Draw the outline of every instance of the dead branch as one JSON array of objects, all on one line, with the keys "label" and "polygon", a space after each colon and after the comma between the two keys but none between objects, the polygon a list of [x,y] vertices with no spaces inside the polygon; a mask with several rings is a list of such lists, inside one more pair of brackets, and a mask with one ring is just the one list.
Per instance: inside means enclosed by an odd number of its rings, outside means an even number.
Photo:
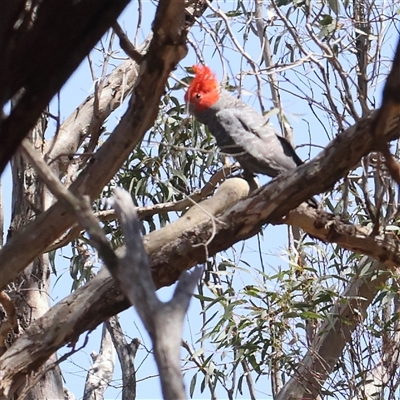
[{"label": "dead branch", "polygon": [[[238,164],[224,166],[214,174],[204,186],[203,188],[195,191],[190,195],[180,201],[155,204],[151,206],[138,207],[137,212],[140,219],[150,217],[156,214],[165,213],[175,211],[184,211],[188,208],[201,201],[214,192],[217,185],[227,177],[238,170],[239,168]],[[78,236],[82,230],[82,227],[78,225],[74,225],[69,231],[58,240],[46,249],[46,252],[57,249],[66,245]],[[110,221],[116,219],[116,215],[114,210],[106,210],[93,214],[101,221]]]},{"label": "dead branch", "polygon": [[190,273],[183,273],[180,277],[172,299],[168,302],[164,303],[159,300],[156,295],[156,289],[149,266],[149,262],[140,234],[141,230],[139,220],[130,195],[121,189],[116,189],[114,197],[114,207],[118,215],[125,238],[126,251],[118,266],[109,268],[110,272],[130,301],[135,307],[151,338],[154,349],[154,354],[160,376],[163,395],[166,400],[185,399],[186,397],[180,362],[180,346],[184,319],[194,290],[203,272],[203,268],[197,267]]},{"label": "dead branch", "polygon": [[91,355],[93,362],[87,374],[84,391],[83,400],[90,400],[103,399],[105,391],[109,385],[113,375],[114,369],[114,363],[115,351],[110,333],[107,331],[105,323],[103,326],[101,344],[99,354],[91,353]]},{"label": "dead branch", "polygon": [[[71,186],[72,194],[87,195],[92,199],[97,197],[147,130],[151,127],[157,114],[160,99],[164,91],[166,81],[171,71],[186,53],[186,31],[182,29],[185,24],[185,13],[183,1],[161,1],[158,6],[153,28],[153,37],[143,61],[140,76],[129,104],[128,109],[113,133],[92,158],[91,162],[77,178]],[[34,258],[41,253],[75,222],[75,214],[71,211],[66,211],[64,204],[58,203],[39,216],[33,223],[25,226],[23,236],[39,238],[41,240],[24,240],[20,242],[21,237],[19,233],[12,236],[9,242],[9,251],[18,242],[18,249],[23,244],[25,252],[24,260],[20,259],[16,262],[21,269],[9,269],[7,250],[7,245],[4,246],[0,255],[0,287],[13,280],[29,263],[28,259]],[[39,226],[45,228],[41,235]],[[28,251],[27,244],[33,246]],[[14,260],[17,252],[13,251]],[[33,257],[33,252],[38,254]]]},{"label": "dead branch", "polygon": [[[218,224],[213,243],[207,247],[203,247],[211,235],[206,239],[200,235],[197,240],[202,247],[203,251],[192,252],[190,257],[198,257],[197,262],[204,259],[205,254],[214,254],[213,250],[220,251],[229,247],[237,241],[250,237],[259,231],[264,223],[270,220],[276,221],[303,201],[315,194],[329,189],[334,183],[348,172],[365,154],[374,149],[375,143],[372,136],[368,134],[372,117],[363,119],[344,133],[340,134],[312,161],[298,168],[289,174],[283,174],[264,187],[252,193],[249,198],[238,205],[238,209],[231,210],[234,220],[227,223],[230,228],[226,231]],[[18,272],[22,270],[26,262],[30,261],[39,254],[68,226],[74,221],[74,214],[66,211],[63,204],[58,203],[40,216],[11,238],[0,252],[0,288],[12,281]],[[87,173],[96,162],[95,160],[78,178],[72,189],[75,193],[83,182],[87,183],[84,187],[85,193],[91,193],[97,185],[92,186],[95,176]],[[387,124],[386,130],[387,140],[400,136],[398,121],[397,117]],[[183,269],[173,267],[170,271],[165,271],[166,277],[160,281],[169,284],[176,280]],[[108,164],[109,154],[99,168],[106,174],[102,167]],[[26,240],[32,237],[40,237],[41,241]],[[214,230],[215,226],[205,227],[205,233],[209,229]],[[97,176],[98,169],[94,172],[98,181],[101,177]],[[26,251],[18,252],[22,245]],[[93,176],[87,182],[85,176]],[[100,150],[107,148],[105,143]],[[188,260],[185,255],[182,260]]]},{"label": "dead branch", "polygon": [[105,324],[111,336],[113,344],[116,350],[121,367],[121,370],[125,372],[122,375],[122,393],[121,400],[129,400],[136,399],[136,374],[134,362],[140,343],[139,339],[134,339],[129,343],[127,343],[117,316],[114,316],[105,322]]},{"label": "dead branch", "polygon": [[[42,317],[35,321],[27,330],[0,359],[0,387],[16,380],[23,374],[39,365],[61,346],[76,341],[80,333],[92,329],[104,320],[128,307],[129,304],[124,297],[113,285],[113,279],[103,271],[92,280],[56,305]],[[215,204],[219,204],[219,211],[211,212],[213,203],[210,199],[193,208],[178,221],[144,237],[144,245],[150,261],[150,267],[156,288],[173,283],[171,278],[200,260],[199,254],[204,254],[204,247],[201,253],[192,254],[193,250],[199,252],[199,247],[194,243],[190,246],[190,240],[200,234],[208,238],[214,227],[214,239],[208,246],[209,256],[220,250],[217,246],[222,244],[221,238],[234,241],[239,239],[230,237],[241,233],[237,226],[245,226],[245,215],[252,216],[252,210],[246,207],[248,199],[243,200],[229,210],[224,212],[225,202],[231,201],[238,184],[233,182],[236,178],[224,182],[219,191],[225,192]],[[317,211],[303,204],[296,210],[291,211],[285,219],[285,223],[295,224],[310,234],[323,240],[338,244],[350,250],[367,254],[385,263],[378,268],[383,271],[394,264],[400,265],[399,239],[391,234],[372,237],[369,229],[351,225],[330,214]],[[368,287],[368,280],[365,276],[359,279]],[[59,323],[54,326],[55,318]],[[43,337],[44,330],[48,334]]]},{"label": "dead branch", "polygon": [[[95,328],[98,324],[98,318],[107,315],[102,321],[130,306],[123,294],[115,288],[113,280],[105,270],[101,270],[99,274],[81,288],[57,304],[42,317],[33,322],[25,332],[0,359],[0,393],[10,387],[12,383],[25,376],[27,371],[34,370],[46,361],[49,356],[65,343],[75,342],[81,332],[87,329]],[[195,227],[208,219],[213,219],[226,208],[235,204],[238,200],[247,196],[249,192],[249,186],[243,179],[232,178],[222,184],[212,199],[206,200],[193,207],[179,220],[167,226],[162,230],[152,232],[157,234],[145,244],[146,252],[152,252],[157,248],[157,244],[162,247],[169,241],[185,232],[189,226]],[[180,270],[179,274],[189,268],[182,268],[182,257],[176,257],[177,264],[174,273]],[[88,320],[88,310],[95,312]],[[155,280],[156,287],[160,288],[160,283]],[[54,320],[59,322],[54,326]],[[179,244],[174,251],[179,249]],[[181,250],[186,250],[184,245]],[[41,334],[47,332],[45,336]]]}]

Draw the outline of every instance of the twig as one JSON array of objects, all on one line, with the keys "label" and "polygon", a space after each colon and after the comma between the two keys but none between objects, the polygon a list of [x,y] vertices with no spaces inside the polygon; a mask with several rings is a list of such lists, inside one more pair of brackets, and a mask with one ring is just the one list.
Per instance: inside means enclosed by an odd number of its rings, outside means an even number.
[{"label": "twig", "polygon": [[241,362],[242,367],[245,374],[246,381],[247,383],[250,396],[251,400],[256,400],[257,398],[255,392],[254,382],[253,381],[251,376],[251,372],[245,359],[244,358]]},{"label": "twig", "polygon": [[[201,355],[200,357],[195,355],[195,351],[190,345],[187,341],[182,340],[182,347],[187,350],[188,353],[192,360],[196,366],[203,374],[206,377],[209,372],[206,366],[204,357]],[[212,383],[209,379],[207,384],[209,388],[211,397],[211,400],[217,400],[216,396],[215,395],[215,388]],[[220,377],[216,375],[216,379],[220,379]],[[220,380],[222,385],[224,385],[222,381],[223,380]]]},{"label": "twig", "polygon": [[257,29],[257,33],[262,47],[264,62],[268,70],[272,71],[268,75],[268,81],[270,88],[273,103],[275,108],[277,108],[279,112],[279,123],[280,123],[283,135],[293,144],[293,132],[291,127],[285,118],[281,101],[278,80],[276,72],[272,63],[272,53],[267,35],[267,29],[263,22],[263,16],[264,0],[255,0],[255,20]]},{"label": "twig", "polygon": [[112,26],[113,29],[115,33],[118,37],[119,39],[119,43],[121,47],[129,57],[133,60],[138,64],[140,64],[141,63],[143,59],[143,55],[138,51],[137,51],[135,47],[124,32],[118,22],[115,22]]}]

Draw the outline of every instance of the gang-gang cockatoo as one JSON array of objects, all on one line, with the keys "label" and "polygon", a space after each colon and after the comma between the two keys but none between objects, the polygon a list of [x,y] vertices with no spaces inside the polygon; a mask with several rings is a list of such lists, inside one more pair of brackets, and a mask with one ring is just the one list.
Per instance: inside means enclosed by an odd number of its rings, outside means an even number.
[{"label": "gang-gang cockatoo", "polygon": [[231,96],[228,92],[222,89],[216,79],[215,74],[206,66],[194,65],[195,76],[185,95],[185,100],[189,107],[189,112],[195,116],[201,123],[207,125],[212,135],[216,138],[217,144],[223,153],[229,154],[236,159],[247,174],[262,174],[274,177],[282,173],[295,168],[303,163],[289,142],[284,138],[278,135],[272,125],[268,123],[264,117],[244,102]]}]

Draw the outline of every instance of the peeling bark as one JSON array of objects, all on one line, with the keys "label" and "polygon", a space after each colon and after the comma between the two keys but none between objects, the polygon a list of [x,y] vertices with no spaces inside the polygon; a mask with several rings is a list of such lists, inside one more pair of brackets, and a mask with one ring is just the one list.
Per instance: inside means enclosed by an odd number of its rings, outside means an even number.
[{"label": "peeling bark", "polygon": [[[39,318],[49,310],[50,306],[49,286],[50,282],[50,267],[48,254],[42,254],[31,262],[29,266],[19,274],[15,281],[14,290],[8,291],[16,308],[20,326],[24,330],[35,320]],[[12,199],[12,218],[9,233],[10,237],[26,224],[33,220],[51,204],[53,198],[39,179],[36,170],[22,154],[17,154],[12,161],[13,188]],[[42,398],[62,398],[63,394],[61,374],[60,369],[56,367],[49,371],[28,391],[31,377],[27,375],[21,376],[19,380],[14,382],[12,390],[22,398],[22,392],[27,400]],[[26,140],[33,148],[42,149],[47,122],[46,118],[42,117],[38,124],[29,134]],[[57,355],[53,354],[49,363],[57,360]],[[36,153],[42,157],[40,152]]]},{"label": "peeling bark", "polygon": [[110,334],[104,324],[103,326],[102,337],[100,350],[98,354],[92,353],[91,355],[93,363],[88,372],[84,389],[83,400],[99,400],[104,398],[104,392],[108,387],[113,375],[114,369],[114,365],[115,351]]}]

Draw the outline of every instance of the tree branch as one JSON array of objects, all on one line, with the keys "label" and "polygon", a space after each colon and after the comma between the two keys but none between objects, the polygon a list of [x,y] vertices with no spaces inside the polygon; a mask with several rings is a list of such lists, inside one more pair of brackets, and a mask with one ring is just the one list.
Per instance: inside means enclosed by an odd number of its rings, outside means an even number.
[{"label": "tree branch", "polygon": [[[52,168],[60,174],[65,172],[70,162],[70,157],[74,155],[83,141],[92,131],[94,122],[98,125],[103,123],[106,119],[124,100],[131,92],[138,75],[138,65],[130,59],[122,63],[116,68],[111,73],[105,80],[101,82],[101,92],[92,94],[87,97],[61,125],[57,133],[46,145],[46,160],[48,160]],[[142,54],[147,50],[151,39],[148,37],[137,50]],[[97,103],[97,112],[94,118],[95,103]]]},{"label": "tree branch", "polygon": [[[268,185],[252,196],[237,203],[238,199],[247,197],[249,184],[238,178],[232,178],[223,183],[213,198],[196,205],[177,221],[144,237],[144,245],[150,261],[150,267],[156,288],[172,284],[184,270],[229,246],[234,242],[243,239],[245,232],[250,233],[245,220],[254,218],[259,209],[268,208],[270,201],[263,199],[264,192],[274,193],[273,185]],[[18,378],[19,374],[34,369],[61,346],[76,341],[80,333],[94,328],[106,319],[128,307],[129,304],[124,297],[113,285],[113,280],[103,269],[95,278],[56,305],[41,318],[34,322],[27,330],[0,359],[0,389],[2,384]],[[340,244],[344,248],[371,256],[385,264],[381,269],[394,264],[400,265],[400,242],[395,235],[383,234],[377,237],[370,236],[370,229],[352,225],[330,214],[303,205],[287,215],[283,222],[295,224],[310,234],[322,240]],[[260,200],[254,208],[248,207],[250,199],[253,203],[256,199]],[[48,332],[44,338],[41,332]],[[54,327],[54,320],[59,322]],[[241,181],[244,186],[240,189]]]},{"label": "tree branch", "polygon": [[[2,172],[23,139],[34,125],[42,112],[53,96],[58,92],[69,77],[119,15],[130,0],[102,0],[94,3],[89,0],[74,2],[70,0],[61,0],[56,2],[46,0],[38,3],[33,18],[33,10],[27,8],[21,13],[6,13],[9,19],[1,22],[7,27],[7,40],[1,43],[2,56],[0,63],[0,109],[3,110],[4,105],[18,94],[18,98],[10,114],[0,118],[0,172]],[[25,23],[18,23],[18,19],[23,19]]]},{"label": "tree branch", "polygon": [[92,353],[91,355],[93,362],[87,374],[84,391],[83,400],[95,400],[104,398],[104,393],[109,385],[113,375],[114,369],[115,350],[113,344],[110,333],[107,331],[105,323],[103,326],[101,344],[99,354]]},{"label": "tree branch", "polygon": [[122,395],[121,400],[132,400],[136,399],[136,374],[134,362],[140,342],[138,339],[133,339],[131,343],[127,343],[117,316],[113,316],[108,320],[105,323],[110,334],[120,362],[121,368],[124,372],[122,375]]},{"label": "tree branch", "polygon": [[124,293],[135,307],[153,343],[155,359],[159,370],[164,399],[171,400],[186,398],[180,363],[180,347],[184,318],[195,288],[204,270],[198,267],[191,273],[184,272],[179,279],[173,297],[169,302],[163,303],[157,298],[155,285],[149,267],[149,261],[141,237],[141,229],[137,214],[131,198],[127,192],[116,188],[114,196],[114,207],[120,221],[126,244],[126,250],[118,265],[108,269]]},{"label": "tree branch", "polygon": [[[208,182],[200,189],[197,190],[182,200],[173,202],[160,203],[149,206],[137,207],[137,212],[140,219],[143,219],[158,214],[175,211],[183,211],[201,201],[214,192],[216,186],[233,173],[239,169],[238,164],[234,164],[225,166],[212,175]],[[66,245],[78,236],[83,229],[82,227],[76,224],[64,235],[58,240],[46,249],[46,252],[57,249]],[[106,210],[95,213],[95,217],[102,221],[108,221],[115,220],[116,218],[115,210]]]},{"label": "tree branch", "polygon": [[[114,281],[104,268],[98,275],[85,285],[57,304],[42,317],[33,322],[24,333],[0,359],[0,393],[10,386],[21,377],[25,377],[28,371],[34,370],[45,362],[48,357],[64,344],[76,341],[80,333],[88,329],[94,329],[99,323],[99,317],[102,321],[130,306],[123,294],[114,287]],[[158,244],[164,246],[165,241],[181,235],[190,226],[195,227],[207,219],[213,219],[228,206],[236,203],[238,199],[246,197],[249,192],[248,183],[236,177],[223,183],[212,200],[206,200],[190,209],[181,219],[165,227],[164,235],[158,234],[164,230],[152,232],[157,233],[147,244],[145,236],[145,247],[147,253],[154,251]],[[189,268],[182,268],[182,261],[181,257],[176,257],[177,266],[175,273],[180,269],[181,272]],[[155,281],[156,287],[160,287],[159,282]],[[59,323],[54,325],[55,318]],[[44,337],[42,332],[48,332]],[[90,318],[88,313],[90,309]]]}]

